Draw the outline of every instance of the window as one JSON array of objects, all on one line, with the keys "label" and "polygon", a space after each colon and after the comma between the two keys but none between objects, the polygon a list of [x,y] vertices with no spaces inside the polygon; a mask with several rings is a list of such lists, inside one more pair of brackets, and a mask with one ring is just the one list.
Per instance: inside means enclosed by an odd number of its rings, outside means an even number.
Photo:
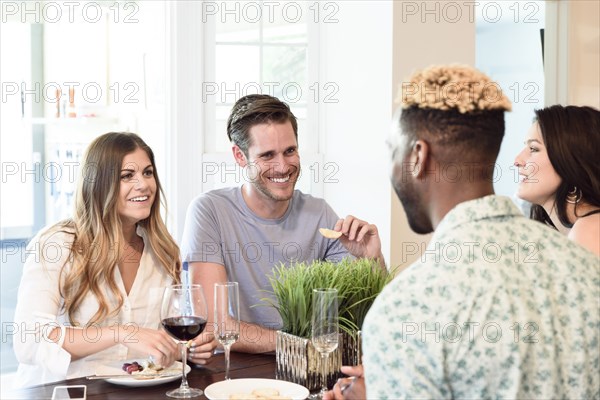
[{"label": "window", "polygon": [[165,2],[102,2],[94,1],[72,2],[32,2],[3,2],[0,29],[0,68],[3,100],[0,104],[0,152],[2,171],[0,230],[2,343],[0,347],[0,363],[2,374],[16,370],[17,363],[12,350],[12,333],[17,292],[25,259],[25,245],[38,230],[72,215],[73,198],[80,162],[84,149],[95,137],[110,131],[135,131],[154,149],[161,178],[168,184],[167,173],[166,86],[165,71],[166,37]]},{"label": "window", "polygon": [[317,36],[318,24],[313,22],[315,7],[323,7],[316,3],[289,1],[268,2],[246,1],[242,2],[204,2],[202,10],[204,26],[205,78],[202,84],[202,99],[205,110],[203,172],[214,171],[203,176],[202,192],[219,187],[241,184],[243,178],[236,166],[231,155],[231,146],[226,134],[226,122],[233,104],[240,98],[248,94],[261,93],[272,95],[289,104],[298,121],[298,137],[300,153],[304,171],[297,187],[309,193],[320,192],[319,188],[311,184],[309,176],[310,167],[319,161],[318,111],[314,99],[324,90],[335,91],[334,85],[319,87],[316,64],[319,43],[311,38]]},{"label": "window", "polygon": [[[33,203],[34,179],[22,179],[28,176],[26,170],[32,170],[32,138],[31,125],[26,123],[26,118],[31,118],[31,107],[30,102],[25,103],[26,98],[23,90],[31,87],[31,78],[32,30],[29,24],[23,24],[15,22],[2,23],[0,39],[0,43],[3,55],[0,59],[0,66],[2,86],[2,101],[0,105],[0,158],[2,162],[2,189],[0,193],[0,215],[1,227],[0,240],[13,237],[27,237],[31,235],[34,222]],[[15,212],[18,208],[22,212]]]},{"label": "window", "polygon": [[515,157],[521,150],[525,135],[533,121],[535,109],[544,107],[544,76],[543,55],[541,31],[545,25],[545,5],[543,1],[513,2],[502,2],[486,1],[477,6],[476,37],[476,66],[489,75],[499,83],[504,93],[512,101],[513,111],[505,114],[506,129],[501,150],[496,165],[494,180],[496,193],[512,197],[516,192],[518,181],[518,171],[513,165]]}]

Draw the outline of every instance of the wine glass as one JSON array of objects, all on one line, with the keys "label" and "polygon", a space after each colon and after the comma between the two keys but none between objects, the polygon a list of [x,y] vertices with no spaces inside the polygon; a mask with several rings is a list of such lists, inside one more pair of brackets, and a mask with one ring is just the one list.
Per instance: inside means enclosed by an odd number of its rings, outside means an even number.
[{"label": "wine glass", "polygon": [[239,297],[239,293],[238,282],[227,282],[223,283],[215,283],[214,290],[214,314],[215,330],[217,339],[224,349],[226,365],[225,377],[226,381],[230,379],[229,373],[230,365],[230,350],[232,345],[238,341],[240,332]]},{"label": "wine glass", "polygon": [[172,390],[166,393],[168,397],[181,398],[189,398],[199,396],[203,394],[202,390],[188,387],[185,371],[187,356],[187,343],[198,336],[205,329],[208,315],[206,302],[202,286],[198,284],[186,285],[179,284],[170,286],[165,289],[160,313],[162,325],[167,332],[178,341],[181,348],[182,378],[181,386],[177,389]]},{"label": "wine glass", "polygon": [[322,368],[322,387],[321,392],[310,397],[314,399],[321,399],[327,390],[327,383],[328,363],[329,355],[338,347],[339,333],[338,308],[338,293],[336,289],[313,289],[312,314],[312,322],[311,341],[316,350],[321,354]]}]

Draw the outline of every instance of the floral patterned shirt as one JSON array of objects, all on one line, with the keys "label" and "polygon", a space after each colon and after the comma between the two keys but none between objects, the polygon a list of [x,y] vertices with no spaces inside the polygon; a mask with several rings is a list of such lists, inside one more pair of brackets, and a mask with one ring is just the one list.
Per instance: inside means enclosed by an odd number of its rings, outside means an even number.
[{"label": "floral patterned shirt", "polygon": [[363,329],[364,365],[368,399],[428,398],[487,399],[491,398],[586,399],[600,397],[600,258],[540,223],[525,218],[508,198],[493,195],[460,204],[448,213],[438,227],[421,259],[397,276],[379,295],[367,316]]}]

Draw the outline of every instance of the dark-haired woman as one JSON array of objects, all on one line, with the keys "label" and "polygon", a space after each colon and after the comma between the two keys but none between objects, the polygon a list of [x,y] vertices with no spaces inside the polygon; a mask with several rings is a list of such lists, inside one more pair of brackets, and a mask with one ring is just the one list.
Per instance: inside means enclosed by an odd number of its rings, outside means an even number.
[{"label": "dark-haired woman", "polygon": [[[119,361],[134,358],[141,361],[151,356],[156,365],[169,366],[180,354],[174,341],[160,328],[159,309],[163,291],[166,286],[180,280],[181,265],[178,246],[169,233],[161,217],[160,209],[162,189],[157,175],[153,152],[140,137],[132,133],[107,133],[94,140],[86,151],[76,193],[74,216],[43,231],[30,242],[19,291],[15,319],[18,329],[14,337],[14,349],[19,362],[17,385],[25,386],[93,374],[101,364],[119,365]],[[208,343],[199,342],[198,349],[208,358],[215,346],[207,336]]]},{"label": "dark-haired woman", "polygon": [[517,196],[532,203],[531,218],[547,224],[564,233],[572,240],[600,256],[600,111],[590,107],[566,106],[556,105],[536,111],[536,120],[527,135],[524,148],[516,157],[515,164],[519,169],[519,187]]}]

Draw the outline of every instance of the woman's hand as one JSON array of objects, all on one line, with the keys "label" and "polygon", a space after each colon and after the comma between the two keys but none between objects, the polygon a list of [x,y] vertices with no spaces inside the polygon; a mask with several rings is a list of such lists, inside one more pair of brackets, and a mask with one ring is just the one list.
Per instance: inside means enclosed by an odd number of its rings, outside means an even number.
[{"label": "woman's hand", "polygon": [[133,324],[120,326],[119,342],[137,353],[147,354],[149,358],[152,357],[154,363],[158,366],[168,367],[181,356],[177,344],[165,331],[146,328],[141,328]]},{"label": "woman's hand", "polygon": [[196,364],[207,364],[209,360],[212,356],[214,351],[217,346],[217,341],[212,333],[205,333],[200,335],[192,341],[192,343],[188,351],[188,359],[192,362]]}]

